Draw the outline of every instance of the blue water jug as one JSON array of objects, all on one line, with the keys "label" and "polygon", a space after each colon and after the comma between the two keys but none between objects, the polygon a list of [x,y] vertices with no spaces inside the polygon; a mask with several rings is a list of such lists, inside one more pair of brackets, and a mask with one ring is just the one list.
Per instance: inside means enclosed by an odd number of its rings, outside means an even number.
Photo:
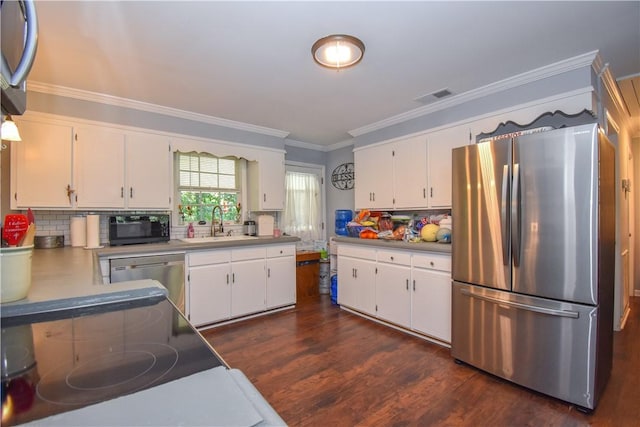
[{"label": "blue water jug", "polygon": [[337,304],[337,275],[333,275],[331,278],[330,293],[330,297],[332,304]]},{"label": "blue water jug", "polygon": [[338,235],[347,236],[348,232],[346,227],[348,222],[352,220],[353,216],[353,212],[350,210],[335,210],[335,233]]}]

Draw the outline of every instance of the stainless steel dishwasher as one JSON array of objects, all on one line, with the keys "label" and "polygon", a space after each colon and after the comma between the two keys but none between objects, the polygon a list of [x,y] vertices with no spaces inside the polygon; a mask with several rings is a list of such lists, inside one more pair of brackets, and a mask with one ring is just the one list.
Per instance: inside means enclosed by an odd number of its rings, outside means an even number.
[{"label": "stainless steel dishwasher", "polygon": [[151,279],[156,280],[168,289],[168,294],[169,298],[180,310],[183,314],[185,312],[184,267],[184,254],[172,254],[168,255],[158,255],[111,259],[110,262],[110,279],[111,283],[118,282],[146,279]]}]

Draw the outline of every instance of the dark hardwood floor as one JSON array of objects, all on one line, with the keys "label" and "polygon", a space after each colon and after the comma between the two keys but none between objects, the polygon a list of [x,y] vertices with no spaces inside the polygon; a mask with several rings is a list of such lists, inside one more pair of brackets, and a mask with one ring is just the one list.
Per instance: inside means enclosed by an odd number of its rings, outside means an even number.
[{"label": "dark hardwood floor", "polygon": [[465,365],[456,365],[448,349],[377,324],[344,311],[331,303],[328,296],[324,295],[299,305],[294,309],[205,331],[203,335],[232,367],[242,370],[285,421],[291,426],[580,426],[640,426],[640,298],[632,298],[632,313],[624,331],[615,333],[613,372],[605,391],[595,412],[589,416],[579,412],[571,405],[509,383]]}]

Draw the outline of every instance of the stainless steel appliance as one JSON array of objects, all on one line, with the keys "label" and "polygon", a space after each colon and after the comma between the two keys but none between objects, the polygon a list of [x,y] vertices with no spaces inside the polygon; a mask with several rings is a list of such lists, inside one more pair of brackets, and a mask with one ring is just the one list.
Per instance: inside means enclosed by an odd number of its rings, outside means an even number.
[{"label": "stainless steel appliance", "polygon": [[32,0],[21,0],[19,1],[4,1],[0,2],[1,32],[1,41],[2,57],[0,78],[1,94],[1,108],[3,114],[12,114],[16,115],[23,114],[26,109],[26,78],[31,69],[36,55],[38,36],[38,26],[35,5]]},{"label": "stainless steel appliance", "polygon": [[526,387],[577,405],[582,411],[594,409],[610,374],[612,359],[615,210],[615,149],[594,123],[580,126],[493,140],[453,150],[453,197],[452,214],[455,231],[452,249],[452,355],[456,359]]},{"label": "stainless steel appliance", "polygon": [[184,259],[184,254],[168,254],[166,255],[142,256],[126,258],[118,258],[110,260],[110,279],[111,283],[118,282],[146,279],[151,279],[156,280],[168,289],[168,297],[182,313],[185,313]]},{"label": "stainless steel appliance", "polygon": [[134,244],[151,243],[166,242],[170,240],[170,216],[167,214],[158,214],[156,215],[122,215],[109,217],[109,242],[111,246]]}]

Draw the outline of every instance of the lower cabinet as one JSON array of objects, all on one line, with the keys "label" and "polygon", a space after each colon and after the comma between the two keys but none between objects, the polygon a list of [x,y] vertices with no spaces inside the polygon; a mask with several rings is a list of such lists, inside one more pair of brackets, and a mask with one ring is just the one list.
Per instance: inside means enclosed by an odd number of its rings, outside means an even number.
[{"label": "lower cabinet", "polygon": [[295,251],[295,246],[290,245],[288,246],[279,246],[267,247],[266,274],[266,301],[267,309],[271,309],[296,303],[296,274]]},{"label": "lower cabinet", "polygon": [[411,275],[411,254],[407,252],[389,251],[384,250],[377,253],[377,269],[375,293],[376,293],[377,317],[401,326],[411,328],[411,291],[410,287]]},{"label": "lower cabinet", "polygon": [[366,248],[356,247],[347,247],[339,245],[338,250],[339,261],[338,264],[338,303],[373,316],[375,316],[376,309],[375,304],[376,300],[375,295],[375,271],[376,273],[375,251]]},{"label": "lower cabinet", "polygon": [[338,303],[342,306],[434,339],[440,342],[449,343],[451,332],[451,258],[449,254],[420,252],[404,250],[389,250],[357,245],[338,245]]},{"label": "lower cabinet", "polygon": [[451,295],[452,291],[451,278],[451,259],[450,255],[431,254],[427,255],[413,255],[412,271],[412,329],[416,331],[433,337],[445,342],[451,342]]},{"label": "lower cabinet", "polygon": [[188,318],[193,325],[201,326],[266,311],[275,308],[295,304],[295,245],[275,245],[236,249],[222,249],[187,252]]}]

